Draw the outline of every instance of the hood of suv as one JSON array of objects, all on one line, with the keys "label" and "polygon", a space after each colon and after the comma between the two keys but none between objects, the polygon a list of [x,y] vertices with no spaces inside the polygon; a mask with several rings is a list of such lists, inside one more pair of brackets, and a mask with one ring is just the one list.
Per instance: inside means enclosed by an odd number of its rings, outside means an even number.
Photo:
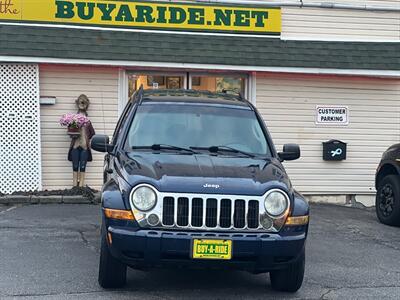
[{"label": "hood of suv", "polygon": [[137,152],[120,155],[118,160],[120,164],[121,174],[124,178],[132,187],[141,183],[149,183],[162,192],[191,193],[222,194],[253,195],[262,195],[267,190],[272,187],[279,187],[289,191],[291,187],[288,177],[279,161],[275,159],[269,160],[236,156],[197,154],[192,155],[163,153],[158,154],[149,152]]}]

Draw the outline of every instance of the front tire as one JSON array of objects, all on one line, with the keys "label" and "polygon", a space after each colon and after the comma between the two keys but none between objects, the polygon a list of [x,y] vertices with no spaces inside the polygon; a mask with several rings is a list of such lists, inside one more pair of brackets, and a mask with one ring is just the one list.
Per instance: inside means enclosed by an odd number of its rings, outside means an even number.
[{"label": "front tire", "polygon": [[376,197],[376,201],[375,205],[376,211],[377,216],[380,222],[387,225],[396,226],[400,225],[400,176],[396,175],[388,175],[382,179],[378,186]]},{"label": "front tire", "polygon": [[273,271],[270,272],[270,278],[272,287],[274,290],[293,293],[300,289],[303,281],[305,268],[305,252],[304,249],[299,258],[287,268],[285,269]]},{"label": "front tire", "polygon": [[127,265],[123,264],[114,258],[111,254],[108,247],[106,239],[106,236],[103,232],[101,240],[100,258],[98,280],[100,286],[106,289],[111,288],[118,288],[123,287],[126,283],[126,279]]}]

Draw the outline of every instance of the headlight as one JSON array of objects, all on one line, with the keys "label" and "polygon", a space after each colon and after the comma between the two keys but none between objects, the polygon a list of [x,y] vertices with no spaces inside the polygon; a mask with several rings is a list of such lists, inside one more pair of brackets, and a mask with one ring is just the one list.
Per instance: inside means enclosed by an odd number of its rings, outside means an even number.
[{"label": "headlight", "polygon": [[131,196],[131,199],[133,204],[138,210],[143,211],[147,211],[151,210],[156,204],[157,200],[156,192],[155,194],[154,190],[147,186],[140,186],[134,190]]},{"label": "headlight", "polygon": [[284,191],[276,189],[274,189],[269,192],[266,197],[264,202],[265,208],[268,214],[274,217],[276,217],[280,216],[285,212],[288,207],[289,203],[289,199],[287,195]]}]

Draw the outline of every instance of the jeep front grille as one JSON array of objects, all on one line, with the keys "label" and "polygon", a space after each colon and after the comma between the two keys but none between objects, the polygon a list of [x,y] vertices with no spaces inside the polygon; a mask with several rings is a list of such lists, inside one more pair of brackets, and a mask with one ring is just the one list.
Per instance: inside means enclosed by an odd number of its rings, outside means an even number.
[{"label": "jeep front grille", "polygon": [[283,227],[290,211],[290,201],[286,210],[281,216],[273,217],[266,212],[264,203],[268,193],[278,189],[271,189],[267,191],[262,195],[209,194],[203,193],[185,193],[163,192],[157,191],[153,186],[146,184],[141,184],[137,186],[146,186],[152,189],[156,195],[157,199],[155,206],[150,210],[145,212],[136,209],[132,199],[132,194],[135,190],[133,188],[130,196],[130,203],[133,215],[141,228],[147,228],[167,230],[193,230],[212,231],[277,232]]},{"label": "jeep front grille", "polygon": [[167,196],[163,197],[162,220],[162,225],[166,227],[192,228],[229,229],[257,229],[260,227],[259,220],[259,200],[220,198],[222,199],[213,198],[210,194],[211,198],[189,197],[175,197]]}]

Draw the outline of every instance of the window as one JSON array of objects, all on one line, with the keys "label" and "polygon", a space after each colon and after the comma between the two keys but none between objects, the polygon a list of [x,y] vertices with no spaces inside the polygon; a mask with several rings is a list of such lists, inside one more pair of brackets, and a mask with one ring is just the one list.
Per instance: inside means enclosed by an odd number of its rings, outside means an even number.
[{"label": "window", "polygon": [[157,72],[157,73],[142,74],[134,73],[129,74],[128,77],[129,92],[128,94],[130,98],[136,90],[140,88],[141,85],[143,85],[144,89],[182,89],[186,88],[186,79],[185,81],[186,76],[184,74],[166,73],[161,73]]},{"label": "window", "polygon": [[267,141],[254,111],[248,109],[207,106],[157,103],[157,104],[146,103],[141,105],[138,109],[129,130],[127,141],[127,148],[132,150],[132,147],[149,146],[156,144],[165,144],[183,147],[199,147],[226,146],[247,152],[262,155],[270,155],[270,153]]},{"label": "window", "polygon": [[237,94],[241,93],[245,96],[246,80],[244,76],[220,75],[215,76],[211,75],[191,75],[191,88],[195,90],[206,90],[214,92],[224,92],[228,93]]},{"label": "window", "polygon": [[184,89],[205,90],[213,92],[224,92],[234,94],[242,93],[246,98],[248,78],[246,74],[210,74],[180,73],[156,71],[158,72],[134,72],[128,73],[129,97],[131,97],[135,91],[143,85],[144,89]]}]

